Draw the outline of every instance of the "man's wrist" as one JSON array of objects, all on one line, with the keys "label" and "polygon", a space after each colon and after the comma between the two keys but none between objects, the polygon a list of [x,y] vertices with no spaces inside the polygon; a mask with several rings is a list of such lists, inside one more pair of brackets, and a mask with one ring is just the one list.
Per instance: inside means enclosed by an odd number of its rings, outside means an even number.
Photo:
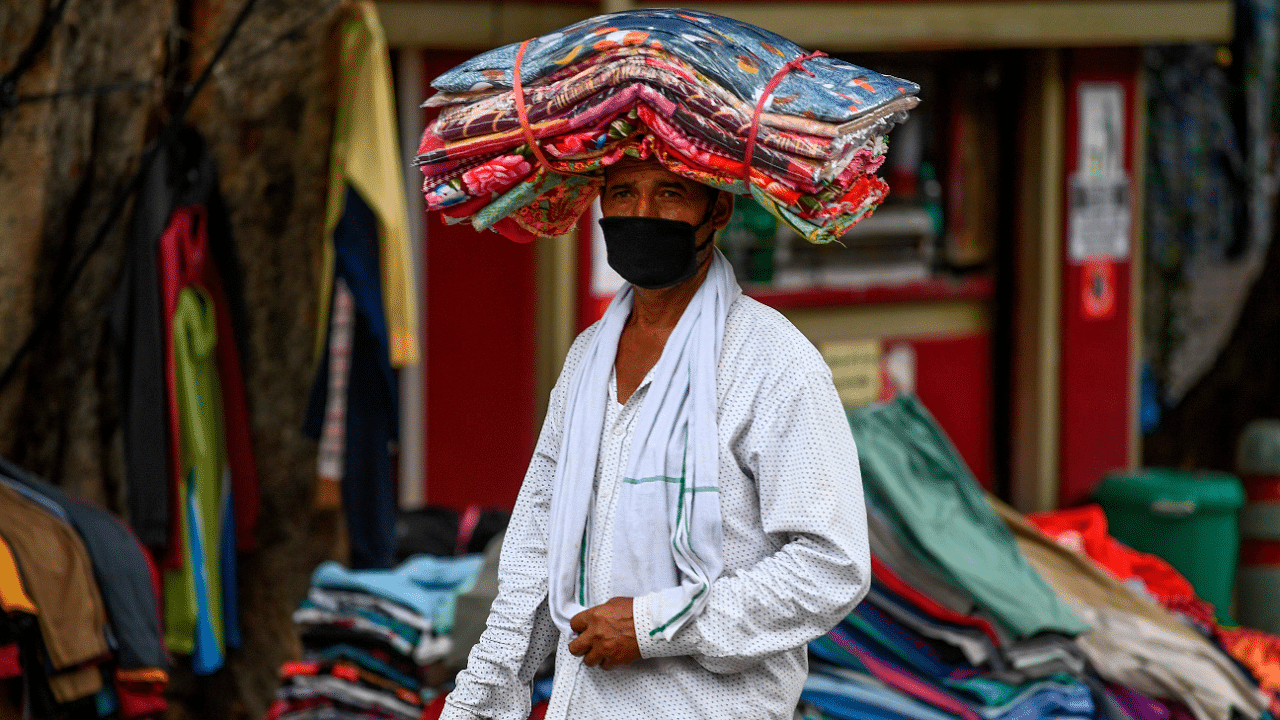
[{"label": "man's wrist", "polygon": [[439,720],[483,720],[482,716],[476,714],[459,706],[450,703],[446,700],[444,708],[439,716]]},{"label": "man's wrist", "polygon": [[642,658],[649,658],[682,656],[695,654],[698,648],[699,634],[691,621],[670,640],[666,640],[661,633],[654,632],[654,627],[651,610],[651,594],[633,598],[633,616],[637,642]]}]

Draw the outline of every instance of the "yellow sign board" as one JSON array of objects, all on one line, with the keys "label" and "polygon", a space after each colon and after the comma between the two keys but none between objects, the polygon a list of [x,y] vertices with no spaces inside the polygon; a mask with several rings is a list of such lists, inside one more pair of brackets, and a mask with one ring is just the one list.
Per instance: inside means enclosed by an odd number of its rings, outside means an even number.
[{"label": "yellow sign board", "polygon": [[877,401],[881,394],[882,387],[880,370],[882,354],[882,346],[880,340],[865,340],[829,342],[819,345],[819,350],[832,371],[834,383],[844,406],[849,408],[862,406]]}]

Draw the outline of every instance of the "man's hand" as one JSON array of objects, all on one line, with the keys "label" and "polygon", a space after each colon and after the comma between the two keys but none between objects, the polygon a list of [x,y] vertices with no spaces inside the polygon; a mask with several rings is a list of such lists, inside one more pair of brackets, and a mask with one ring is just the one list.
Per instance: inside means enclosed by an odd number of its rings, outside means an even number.
[{"label": "man's hand", "polygon": [[582,657],[585,665],[598,666],[606,670],[628,664],[641,658],[636,636],[632,608],[634,599],[627,597],[615,597],[607,602],[580,612],[571,619],[571,628],[579,634],[568,646],[571,653]]}]

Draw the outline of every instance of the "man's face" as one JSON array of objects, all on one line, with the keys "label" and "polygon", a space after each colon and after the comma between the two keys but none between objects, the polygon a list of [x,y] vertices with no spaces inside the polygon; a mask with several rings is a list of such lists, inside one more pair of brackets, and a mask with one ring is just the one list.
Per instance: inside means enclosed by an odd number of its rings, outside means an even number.
[{"label": "man's face", "polygon": [[[671,172],[656,161],[622,161],[605,169],[605,184],[600,197],[602,216],[640,216],[682,221],[697,226],[705,220],[713,191],[706,186]],[[732,212],[732,196],[727,193],[718,193],[708,226],[700,227],[697,238],[700,245],[714,230],[725,227]]]}]

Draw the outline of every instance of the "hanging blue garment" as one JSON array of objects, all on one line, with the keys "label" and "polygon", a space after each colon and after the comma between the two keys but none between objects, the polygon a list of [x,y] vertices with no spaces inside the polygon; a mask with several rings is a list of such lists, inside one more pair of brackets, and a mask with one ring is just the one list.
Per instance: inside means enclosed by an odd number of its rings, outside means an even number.
[{"label": "hanging blue garment", "polygon": [[214,625],[213,619],[215,611],[210,599],[211,593],[205,558],[203,523],[204,519],[199,504],[197,484],[193,479],[187,482],[186,513],[193,520],[188,523],[188,540],[192,557],[192,568],[197,609],[192,657],[192,668],[196,675],[208,675],[220,669],[225,661],[221,643]]},{"label": "hanging blue garment", "polygon": [[[356,312],[347,388],[341,497],[349,538],[351,567],[358,569],[388,569],[395,565],[395,525],[398,499],[391,446],[399,438],[399,405],[396,377],[389,360],[387,323],[383,306],[378,249],[378,224],[376,216],[360,195],[348,187],[342,216],[334,230],[335,278],[342,278],[354,296]],[[303,431],[317,440],[323,428],[329,381],[329,344],[326,338],[322,357],[313,381]]]},{"label": "hanging blue garment", "polygon": [[[220,543],[221,550],[220,557],[221,582],[224,619],[224,643],[227,648],[239,648],[243,644],[239,624],[237,562],[237,535],[235,522],[223,522]],[[222,488],[223,494],[222,518],[236,518],[234,496],[231,491],[232,481],[224,475]]]}]

